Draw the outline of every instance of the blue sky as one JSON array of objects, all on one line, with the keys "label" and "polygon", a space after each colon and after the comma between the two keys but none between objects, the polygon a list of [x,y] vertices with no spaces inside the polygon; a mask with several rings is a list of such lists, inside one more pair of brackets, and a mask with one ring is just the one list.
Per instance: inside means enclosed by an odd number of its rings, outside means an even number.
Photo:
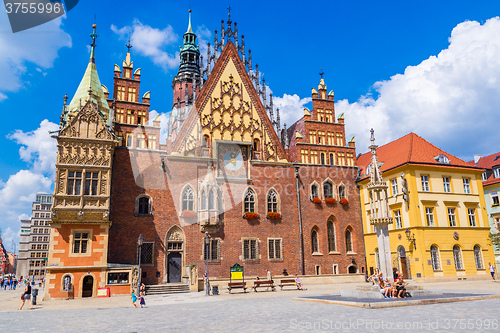
[{"label": "blue sky", "polygon": [[[451,154],[470,160],[474,154],[488,155],[500,150],[499,112],[500,98],[500,24],[500,2],[496,1],[358,1],[231,1],[232,19],[238,23],[239,33],[245,35],[246,48],[252,50],[252,55],[282,110],[282,122],[290,124],[301,116],[303,106],[309,106],[311,88],[317,85],[321,67],[329,90],[335,91],[337,113],[346,112],[347,136],[356,136],[358,154],[367,151],[369,128],[375,127],[378,144],[383,144],[413,131]],[[95,14],[98,34],[96,62],[101,82],[111,90],[114,64],[120,64],[126,53],[125,43],[129,37],[133,40],[132,58],[135,68],[142,67],[141,93],[151,90],[151,109],[159,113],[168,113],[172,103],[171,82],[177,67],[176,54],[187,26],[187,11],[191,3],[193,26],[203,47],[207,41],[213,42],[214,30],[220,30],[221,19],[226,20],[229,1],[105,1],[81,1],[67,16],[23,32],[11,34],[6,13],[0,12],[0,108],[3,119],[0,141],[3,153],[0,159],[0,225],[10,251],[9,240],[18,241],[20,215],[29,213],[35,191],[51,192],[54,174],[55,140],[48,138],[47,131],[56,128],[65,92],[71,98],[76,90],[88,62],[91,27]]]}]

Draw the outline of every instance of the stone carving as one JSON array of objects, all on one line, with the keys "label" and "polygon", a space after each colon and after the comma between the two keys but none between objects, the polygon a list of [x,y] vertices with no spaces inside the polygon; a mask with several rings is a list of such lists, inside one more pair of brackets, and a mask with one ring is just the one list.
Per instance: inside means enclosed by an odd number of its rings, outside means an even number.
[{"label": "stone carving", "polygon": [[169,239],[169,240],[176,241],[181,241],[183,240],[182,237],[181,233],[178,231],[173,232],[170,236]]},{"label": "stone carving", "polygon": [[85,211],[82,210],[78,211],[77,216],[77,217],[79,220],[83,220],[84,218],[84,212]]},{"label": "stone carving", "polygon": [[135,290],[138,283],[138,279],[139,273],[138,268],[133,268],[132,273],[132,289],[134,289]]},{"label": "stone carving", "polygon": [[52,217],[53,219],[57,219],[58,217],[58,211],[56,210],[52,210]]},{"label": "stone carving", "polygon": [[109,217],[109,211],[104,211],[103,214],[103,219],[108,219]]}]

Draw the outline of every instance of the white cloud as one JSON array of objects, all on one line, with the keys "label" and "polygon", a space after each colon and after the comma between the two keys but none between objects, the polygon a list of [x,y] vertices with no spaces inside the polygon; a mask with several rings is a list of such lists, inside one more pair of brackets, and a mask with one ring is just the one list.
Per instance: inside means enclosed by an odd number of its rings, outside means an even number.
[{"label": "white cloud", "polygon": [[276,118],[276,109],[279,108],[280,110],[280,122],[282,127],[286,123],[288,128],[297,121],[304,116],[303,110],[306,104],[312,101],[312,98],[301,98],[296,94],[292,95],[284,94],[283,97],[273,97],[274,109],[275,109],[274,114]]},{"label": "white cloud", "polygon": [[111,30],[120,36],[120,39],[130,39],[134,50],[145,56],[150,57],[155,64],[162,67],[166,70],[176,68],[179,64],[178,52],[171,54],[162,49],[178,41],[178,37],[170,25],[163,29],[153,28],[151,26],[142,24],[139,20],[134,19],[132,25],[118,28],[114,25],[111,25]]},{"label": "white cloud", "polygon": [[[72,47],[71,36],[62,30],[62,18],[58,18],[42,25],[22,32],[12,33],[6,13],[1,10],[0,17],[0,36],[0,73],[2,73],[2,78],[0,81],[0,101],[7,98],[6,92],[15,92],[22,88],[27,83],[22,80],[24,75],[32,75],[39,69],[47,69],[52,67],[55,59],[57,58],[59,49],[63,47]],[[38,75],[44,75],[42,70]]]},{"label": "white cloud", "polygon": [[54,166],[56,158],[57,148],[57,143],[55,139],[51,138],[49,132],[58,130],[58,125],[47,120],[43,120],[41,123],[39,128],[30,132],[24,132],[18,129],[7,137],[15,141],[22,146],[19,150],[19,153],[22,160],[33,165],[33,169],[35,172],[48,173],[52,173],[55,171]]},{"label": "white cloud", "polygon": [[37,192],[42,192],[51,193],[54,180],[54,176],[57,146],[56,141],[50,137],[49,132],[58,129],[57,125],[44,119],[36,130],[28,132],[17,130],[6,137],[14,141],[23,146],[19,149],[20,158],[27,163],[28,168],[21,170],[10,176],[6,182],[0,181],[0,227],[4,230],[11,230],[13,233],[13,239],[18,243],[18,233],[21,219],[30,218],[25,213],[31,211],[31,204],[34,200]]},{"label": "white cloud", "polygon": [[375,83],[373,87],[378,97],[367,94],[352,104],[345,100],[339,101],[336,106],[337,114],[345,111],[347,133],[356,135],[358,152],[366,152],[369,144],[369,129],[373,127],[379,145],[398,138],[410,132],[414,132],[440,147],[463,158],[470,158],[475,153],[491,153],[497,149],[500,141],[500,121],[497,116],[500,102],[500,27],[500,18],[494,17],[483,24],[473,21],[466,21],[456,26],[452,31],[448,48],[414,66],[407,67],[404,73],[395,75],[388,80]]}]

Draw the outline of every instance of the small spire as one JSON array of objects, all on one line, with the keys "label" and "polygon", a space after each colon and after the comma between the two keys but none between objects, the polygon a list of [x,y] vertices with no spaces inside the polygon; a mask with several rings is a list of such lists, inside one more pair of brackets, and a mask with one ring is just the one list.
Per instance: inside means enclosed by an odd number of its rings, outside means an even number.
[{"label": "small spire", "polygon": [[95,47],[96,45],[95,40],[96,40],[98,36],[96,33],[96,26],[95,22],[92,27],[93,27],[93,32],[90,36],[92,39],[92,44],[90,44],[91,48],[91,54],[89,62],[95,63]]},{"label": "small spire", "polygon": [[190,9],[188,10],[189,14],[189,22],[187,32],[189,33],[193,33],[192,27],[191,24],[191,14],[192,10]]}]

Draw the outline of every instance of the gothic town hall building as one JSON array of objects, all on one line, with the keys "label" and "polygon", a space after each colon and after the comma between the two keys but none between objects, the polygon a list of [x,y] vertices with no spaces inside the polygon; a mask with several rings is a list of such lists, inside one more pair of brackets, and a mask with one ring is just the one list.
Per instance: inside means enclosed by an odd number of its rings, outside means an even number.
[{"label": "gothic town hall building", "polygon": [[[346,141],[343,114],[336,116],[333,91],[328,92],[323,77],[312,91],[312,110],[303,109],[303,117],[290,126],[281,126],[279,110],[273,107],[272,94],[267,94],[265,81],[260,79],[258,65],[253,65],[250,51],[246,53],[243,35],[239,39],[236,22],[223,22],[221,31],[208,51],[208,59],[203,59],[190,20],[180,51],[180,66],[172,82],[173,98],[166,143],[160,141],[160,118],[150,119],[150,91],[140,94],[141,68],[135,69],[129,50],[121,66],[115,65],[112,93],[100,83],[96,67],[96,26],[92,34],[91,57],[83,78],[71,102],[64,104],[59,131],[53,134],[58,143],[50,250],[46,281],[46,298],[96,297],[98,293],[127,294],[136,286],[139,275],[145,284],[196,283],[208,266],[211,279],[229,278],[231,267],[236,264],[243,266],[245,277],[265,276],[267,270],[278,276],[285,268],[290,274],[319,275],[366,273],[358,189],[355,183],[357,173],[354,138]],[[139,259],[138,235],[143,237]]]}]

